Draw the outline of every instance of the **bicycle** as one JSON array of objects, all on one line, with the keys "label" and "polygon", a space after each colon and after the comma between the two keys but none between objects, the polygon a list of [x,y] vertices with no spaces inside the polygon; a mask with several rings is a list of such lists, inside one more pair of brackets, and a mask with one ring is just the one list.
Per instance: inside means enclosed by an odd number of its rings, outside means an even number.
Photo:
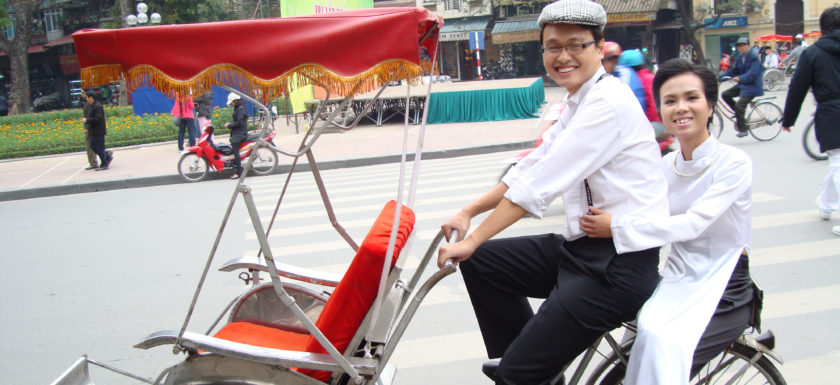
[{"label": "bicycle", "polygon": [[[777,137],[782,130],[781,125],[776,124],[782,119],[782,109],[776,104],[771,101],[776,98],[776,96],[757,98],[753,99],[748,105],[745,111],[745,116],[747,120],[747,130],[750,135],[757,140],[762,141],[769,141]],[[719,138],[723,130],[723,119],[725,118],[736,125],[735,111],[721,99],[717,104],[719,108],[715,109],[713,121],[709,128],[711,134]],[[727,77],[720,82],[723,83],[731,79]],[[720,113],[722,109],[725,113]]]},{"label": "bicycle", "polygon": [[[756,384],[787,385],[786,381],[773,362],[783,364],[783,360],[772,350],[775,344],[775,337],[771,330],[759,336],[754,336],[750,333],[741,336],[722,352],[707,363],[689,383],[697,385],[704,384]],[[588,377],[585,385],[622,385],[633,338],[620,345],[610,334],[606,334],[586,351],[568,385],[577,385],[583,374],[583,368],[589,364],[596,353],[601,354],[604,358]],[[597,351],[597,346],[605,339],[611,351],[605,354]],[[626,328],[633,330],[632,325],[624,324]]]},{"label": "bicycle", "polygon": [[767,68],[762,75],[762,79],[765,91],[773,91],[781,88],[784,83],[785,75],[783,71],[777,68]]},{"label": "bicycle", "polygon": [[802,144],[805,151],[808,156],[815,160],[820,161],[828,159],[826,152],[821,152],[819,148],[819,144],[816,138],[816,133],[814,127],[815,123],[813,119],[812,119],[803,132],[802,140]]}]

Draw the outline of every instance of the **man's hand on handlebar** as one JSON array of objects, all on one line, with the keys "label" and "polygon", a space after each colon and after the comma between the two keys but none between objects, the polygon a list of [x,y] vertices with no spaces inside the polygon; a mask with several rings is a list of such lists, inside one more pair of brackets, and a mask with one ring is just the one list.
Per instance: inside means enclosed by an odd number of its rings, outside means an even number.
[{"label": "man's hand on handlebar", "polygon": [[437,264],[439,268],[443,268],[447,261],[451,261],[453,265],[457,266],[460,262],[469,258],[474,252],[477,247],[470,238],[468,238],[453,244],[440,246]]}]

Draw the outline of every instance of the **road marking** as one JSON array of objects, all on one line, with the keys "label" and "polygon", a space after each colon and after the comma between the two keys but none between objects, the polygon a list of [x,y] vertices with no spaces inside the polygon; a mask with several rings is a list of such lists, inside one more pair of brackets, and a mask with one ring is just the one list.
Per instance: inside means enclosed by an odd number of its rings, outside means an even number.
[{"label": "road marking", "polygon": [[772,227],[821,221],[817,214],[816,209],[812,210],[809,210],[757,216],[752,217],[752,230],[761,229]]},{"label": "road marking", "polygon": [[774,293],[766,293],[762,314],[762,318],[766,319],[805,315],[827,311],[840,309],[840,297],[836,294],[840,292],[840,284],[838,285],[830,285],[812,288]]},{"label": "road marking", "polygon": [[777,195],[766,193],[754,193],[752,196],[752,202],[755,203],[759,203],[773,201],[785,199],[782,197]]},{"label": "road marking", "polygon": [[830,373],[840,359],[840,350],[833,350],[821,355],[809,357],[793,361],[786,362],[782,367],[777,366],[788,384],[807,384],[821,381],[814,381],[814,373]]},{"label": "road marking", "polygon": [[397,363],[398,367],[403,369],[448,363],[473,358],[487,357],[480,331],[474,331],[421,338],[403,340],[399,342],[392,361]]},{"label": "road marking", "polygon": [[85,171],[85,168],[82,168],[61,182],[60,184],[64,184],[66,183],[77,175],[83,171]]},{"label": "road marking", "polygon": [[[494,185],[486,182],[480,182],[478,183],[468,183],[430,188],[422,188],[417,191],[418,202],[422,201],[420,197],[428,194],[456,191],[458,196],[464,196],[464,192],[473,189],[487,189]],[[395,199],[397,195],[396,188],[392,192],[359,194],[345,197],[331,198],[330,200],[333,205],[351,203],[364,200],[381,199]],[[295,202],[291,202],[285,201],[281,206],[285,208],[303,207],[323,204],[317,192],[313,192],[307,196],[314,198],[305,201]],[[278,197],[256,197],[255,201],[276,201]],[[275,204],[258,206],[258,210],[274,210]],[[328,190],[329,196],[336,196],[332,192]],[[472,198],[466,197],[467,201]]]},{"label": "road marking", "polygon": [[52,167],[35,177],[23,184],[18,187],[18,188],[22,188],[26,186],[55,169],[71,159],[69,156],[62,161],[58,163]]},{"label": "road marking", "polygon": [[779,246],[755,249],[751,250],[750,263],[753,266],[762,266],[806,260],[840,255],[840,237],[826,240],[790,244]]}]

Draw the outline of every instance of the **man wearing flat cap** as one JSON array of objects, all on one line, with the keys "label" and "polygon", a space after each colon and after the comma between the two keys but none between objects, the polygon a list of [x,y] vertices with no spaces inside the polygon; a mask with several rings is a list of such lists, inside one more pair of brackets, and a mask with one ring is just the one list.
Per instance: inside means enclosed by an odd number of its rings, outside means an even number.
[{"label": "man wearing flat cap", "polygon": [[[487,363],[482,370],[498,384],[552,384],[560,370],[604,333],[618,327],[622,321],[631,321],[658,284],[659,248],[646,249],[648,241],[617,245],[612,238],[589,238],[581,231],[579,220],[591,206],[637,218],[669,216],[666,182],[660,168],[660,155],[652,127],[631,90],[618,79],[607,74],[602,67],[606,13],[599,4],[586,0],[562,0],[546,5],[539,18],[544,65],[550,77],[569,92],[567,104],[558,121],[543,134],[543,143],[504,175],[501,183],[462,209],[441,226],[448,238],[457,229],[459,242],[441,247],[437,263],[442,266],[448,259],[459,265],[481,330],[489,358],[502,358]],[[562,196],[566,219],[561,232],[504,239],[490,239],[526,214],[541,218],[553,200]],[[493,210],[475,230],[464,238],[474,215]],[[527,298],[545,299],[535,315]]]},{"label": "man wearing flat cap", "polygon": [[[745,118],[745,110],[747,105],[754,97],[764,95],[763,88],[762,74],[763,70],[762,64],[757,54],[750,49],[749,40],[747,37],[742,37],[737,40],[736,48],[740,54],[737,57],[734,64],[724,73],[720,75],[721,78],[730,76],[736,85],[728,89],[721,94],[721,99],[729,105],[736,113],[736,123],[737,137],[743,137],[747,135],[747,124]],[[736,102],[734,97],[740,97]]]}]

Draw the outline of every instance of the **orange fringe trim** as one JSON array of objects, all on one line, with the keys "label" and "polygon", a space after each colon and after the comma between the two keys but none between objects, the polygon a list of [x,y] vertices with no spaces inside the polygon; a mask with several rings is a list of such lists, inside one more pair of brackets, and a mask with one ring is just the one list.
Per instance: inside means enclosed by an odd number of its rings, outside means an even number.
[{"label": "orange fringe trim", "polygon": [[352,77],[343,77],[318,64],[310,63],[302,64],[273,79],[264,79],[256,77],[238,66],[229,63],[213,65],[188,80],[177,80],[170,77],[155,67],[148,65],[138,65],[123,73],[121,66],[117,64],[95,66],[83,68],[80,75],[83,88],[105,85],[125,79],[128,91],[132,92],[140,87],[150,86],[172,98],[175,93],[199,95],[214,86],[226,85],[237,88],[263,101],[269,101],[287,94],[289,91],[308,85],[316,85],[324,87],[334,95],[348,96],[372,91],[389,81],[406,80],[413,85],[418,85],[421,77],[430,65],[418,65],[402,59],[394,59],[381,62],[372,68]]}]

